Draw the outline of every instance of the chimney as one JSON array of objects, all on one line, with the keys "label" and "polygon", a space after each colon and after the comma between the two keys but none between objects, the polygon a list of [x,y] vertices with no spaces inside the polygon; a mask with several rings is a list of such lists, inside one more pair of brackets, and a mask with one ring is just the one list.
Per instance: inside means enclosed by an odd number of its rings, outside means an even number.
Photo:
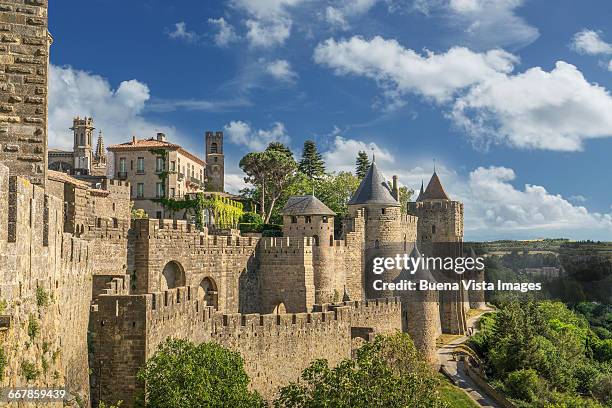
[{"label": "chimney", "polygon": [[398,177],[397,175],[393,175],[392,190],[392,195],[398,202],[399,200],[399,192]]},{"label": "chimney", "polygon": [[132,144],[136,144],[136,138],[134,135],[132,138]]},{"label": "chimney", "polygon": [[157,141],[165,142],[166,140],[166,135],[164,133],[158,132],[157,135]]}]

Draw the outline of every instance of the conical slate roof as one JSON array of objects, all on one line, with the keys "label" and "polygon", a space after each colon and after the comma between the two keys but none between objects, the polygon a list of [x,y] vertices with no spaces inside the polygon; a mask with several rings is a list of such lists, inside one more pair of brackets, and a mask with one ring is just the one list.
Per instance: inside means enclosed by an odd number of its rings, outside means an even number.
[{"label": "conical slate roof", "polygon": [[377,167],[376,163],[373,161],[366,175],[348,203],[350,205],[359,205],[363,204],[393,206],[400,206],[399,202],[393,198],[391,191],[386,180],[383,175]]},{"label": "conical slate roof", "polygon": [[282,212],[283,215],[326,215],[333,216],[336,214],[313,195],[305,195],[301,196],[290,196]]},{"label": "conical slate roof", "polygon": [[440,180],[435,170],[423,194],[420,194],[420,201],[429,200],[450,200],[442,185]]},{"label": "conical slate roof", "polygon": [[421,186],[421,187],[418,195],[416,201],[421,201],[424,193],[424,189],[423,180]]},{"label": "conical slate roof", "polygon": [[[426,280],[429,282],[437,282],[425,264],[422,266],[420,261],[415,272],[410,271],[406,269],[403,269],[394,281],[399,282],[402,280]],[[416,244],[415,244],[410,254],[410,258],[416,259],[420,259],[422,257],[418,249]]]}]

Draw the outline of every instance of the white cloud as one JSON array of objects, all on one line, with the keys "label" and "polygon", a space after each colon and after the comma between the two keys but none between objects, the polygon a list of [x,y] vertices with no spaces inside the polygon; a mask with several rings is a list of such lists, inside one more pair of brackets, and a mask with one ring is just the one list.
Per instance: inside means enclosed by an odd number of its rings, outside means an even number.
[{"label": "white cloud", "polygon": [[247,29],[247,38],[251,46],[255,47],[268,48],[283,44],[290,35],[293,22],[290,11],[294,7],[306,0],[231,0],[229,5],[245,13],[249,17],[245,22]]},{"label": "white cloud", "polygon": [[223,17],[216,19],[209,18],[208,23],[215,26],[218,30],[214,37],[214,41],[217,46],[221,47],[225,47],[234,42],[238,41],[240,38],[237,34],[233,26],[226,21]]},{"label": "white cloud", "polygon": [[234,194],[238,194],[240,190],[241,190],[249,186],[244,180],[244,174],[226,173],[224,177],[225,185],[225,189],[226,191]]},{"label": "white cloud", "polygon": [[606,89],[598,85],[589,83],[575,66],[559,61],[551,72],[547,72],[538,67],[532,68],[523,73],[516,75],[498,74],[475,86],[465,95],[456,101],[451,116],[460,127],[464,128],[477,144],[504,143],[515,147],[567,151],[582,150],[584,140],[612,136],[612,97]]},{"label": "white cloud", "polygon": [[599,32],[587,29],[583,29],[582,31],[578,32],[574,35],[570,44],[571,48],[580,53],[589,55],[612,54],[612,44],[605,42],[601,37],[602,32]]},{"label": "white cloud", "polygon": [[595,234],[603,235],[612,233],[612,215],[589,212],[585,207],[574,205],[560,195],[550,193],[542,186],[526,184],[523,190],[515,188],[511,183],[516,177],[515,172],[509,168],[492,166],[487,168],[479,167],[470,173],[468,183],[470,198],[465,204],[466,211],[465,230],[490,230],[502,234],[518,234],[528,232],[546,236],[550,236],[557,233],[565,236],[586,238]]},{"label": "white cloud", "polygon": [[334,2],[333,6],[328,6],[325,10],[325,21],[334,28],[344,30],[348,30],[350,26],[347,19],[360,16],[366,13],[376,4],[378,0],[341,0]]},{"label": "white cloud", "polygon": [[249,123],[237,120],[239,121],[232,121],[224,127],[224,132],[232,143],[247,147],[250,149],[260,151],[265,149],[269,143],[275,141],[287,144],[290,142],[290,138],[287,134],[283,123],[275,122],[269,130],[259,129],[253,129]]},{"label": "white cloud", "polygon": [[73,140],[70,129],[74,116],[93,116],[96,129],[102,129],[106,145],[123,142],[131,139],[132,134],[141,138],[154,136],[157,131],[166,133],[177,141],[177,131],[172,127],[150,122],[142,116],[142,112],[150,96],[148,86],[136,80],[122,81],[117,89],[113,89],[106,79],[100,76],[66,66],[62,67],[50,65],[49,74],[49,147],[72,149]]},{"label": "white cloud", "polygon": [[247,37],[252,47],[257,47],[268,48],[283,44],[285,40],[289,37],[291,28],[291,20],[286,19],[268,23],[250,19],[245,22],[248,29]]},{"label": "white cloud", "polygon": [[415,0],[413,4],[414,9],[426,15],[439,17],[448,21],[451,26],[455,26],[462,31],[463,37],[457,37],[456,41],[485,49],[496,47],[518,47],[525,46],[536,40],[539,36],[538,29],[530,25],[521,17],[517,13],[517,9],[523,5],[524,0]]},{"label": "white cloud", "polygon": [[571,200],[577,202],[586,202],[587,200],[587,198],[582,195],[578,194],[579,195],[573,195],[568,198]]},{"label": "white cloud", "polygon": [[316,46],[314,53],[314,59],[318,64],[327,66],[333,69],[337,75],[353,74],[374,79],[390,98],[395,101],[404,93],[413,92],[440,102],[449,100],[457,91],[482,81],[501,72],[510,72],[517,61],[516,57],[502,50],[492,50],[485,53],[476,53],[462,47],[453,47],[445,53],[439,54],[428,52],[424,55],[403,47],[395,40],[387,40],[377,36],[369,40],[355,36],[347,40],[338,41],[329,39]]},{"label": "white cloud", "polygon": [[612,72],[612,59],[611,59],[608,64],[608,71]]},{"label": "white cloud", "polygon": [[297,77],[297,73],[294,72],[290,64],[287,60],[279,59],[274,61],[267,63],[265,69],[267,73],[276,79],[282,81],[292,83],[290,82],[294,82]]},{"label": "white cloud", "polygon": [[197,41],[199,37],[196,32],[187,30],[186,22],[177,22],[175,26],[174,30],[168,32],[168,36],[173,39],[183,40],[188,42],[192,42]]},{"label": "white cloud", "polygon": [[331,171],[343,171],[354,172],[356,163],[356,158],[359,151],[365,151],[371,159],[374,151],[377,164],[387,165],[393,163],[395,160],[392,153],[374,143],[367,143],[358,140],[346,138],[336,134],[332,147],[323,153],[327,169]]}]

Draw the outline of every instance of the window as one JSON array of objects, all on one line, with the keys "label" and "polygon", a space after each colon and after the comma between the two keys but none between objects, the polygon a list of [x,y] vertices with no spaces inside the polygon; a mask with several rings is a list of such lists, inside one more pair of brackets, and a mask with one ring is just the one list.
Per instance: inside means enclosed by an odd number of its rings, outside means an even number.
[{"label": "window", "polygon": [[85,139],[83,134],[81,134],[80,137],[80,146],[84,146],[85,144]]},{"label": "window", "polygon": [[164,161],[162,157],[157,157],[156,160],[156,172],[162,172],[164,169]]},{"label": "window", "polygon": [[435,234],[436,232],[436,226],[434,225],[432,225],[432,234]]},{"label": "window", "polygon": [[213,159],[213,160],[215,163],[218,162],[218,158],[216,155]]},{"label": "window", "polygon": [[328,223],[328,218],[327,216],[323,216],[322,218],[322,222],[324,223]]},{"label": "window", "polygon": [[213,154],[218,152],[218,148],[217,143],[212,143],[211,146],[210,153],[214,153]]},{"label": "window", "polygon": [[175,171],[176,169],[176,163],[175,161],[171,161],[170,164],[170,169],[171,171]]},{"label": "window", "polygon": [[137,186],[137,190],[136,195],[137,193],[137,198],[140,198],[144,197],[144,183],[138,183]]},{"label": "window", "polygon": [[157,211],[156,214],[156,218],[158,219],[162,219],[162,213],[161,211]]},{"label": "window", "polygon": [[137,173],[144,173],[144,157],[138,157],[137,162]]},{"label": "window", "polygon": [[126,159],[124,158],[120,158],[119,167],[119,172],[124,173],[127,171],[126,163]]},{"label": "window", "polygon": [[156,183],[156,196],[157,198],[161,198],[164,197],[164,184],[160,182]]},{"label": "window", "polygon": [[310,216],[306,216],[305,219],[305,223],[311,223],[312,221],[311,217]]},{"label": "window", "polygon": [[297,223],[297,218],[296,216],[292,216],[291,219],[291,223]]},{"label": "window", "polygon": [[175,197],[175,188],[171,188],[170,191],[170,193],[171,197]]},{"label": "window", "polygon": [[381,213],[384,214],[386,213],[386,209],[384,208],[382,208]]}]

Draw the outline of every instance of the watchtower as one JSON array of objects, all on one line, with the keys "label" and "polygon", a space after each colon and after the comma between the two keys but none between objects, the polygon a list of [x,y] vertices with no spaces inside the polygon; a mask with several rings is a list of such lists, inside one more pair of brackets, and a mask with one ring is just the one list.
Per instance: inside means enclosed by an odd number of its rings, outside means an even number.
[{"label": "watchtower", "polygon": [[83,118],[77,117],[73,119],[73,126],[69,129],[73,131],[74,170],[78,171],[80,170],[89,173],[93,162],[93,143],[92,143],[94,127],[92,117],[85,117]]},{"label": "watchtower", "polygon": [[224,164],[223,141],[224,136],[222,131],[213,132],[211,131],[206,131],[205,134],[206,158],[206,173],[208,182],[207,189],[209,191],[224,192]]}]

